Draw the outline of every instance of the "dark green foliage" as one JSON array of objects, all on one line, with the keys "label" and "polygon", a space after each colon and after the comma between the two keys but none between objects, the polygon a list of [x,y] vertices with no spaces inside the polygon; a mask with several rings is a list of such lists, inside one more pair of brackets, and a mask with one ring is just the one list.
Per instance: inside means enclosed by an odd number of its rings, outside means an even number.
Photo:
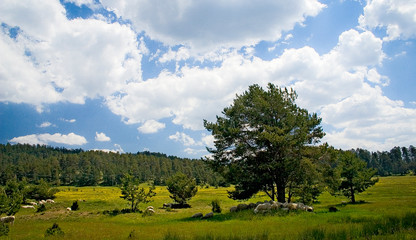
[{"label": "dark green foliage", "polygon": [[57,223],[55,223],[51,226],[53,227],[48,228],[45,233],[45,237],[56,236],[63,236],[64,234],[64,233]]},{"label": "dark green foliage", "polygon": [[79,210],[79,205],[77,200],[73,201],[73,204],[71,205],[71,209],[72,211],[76,211]]},{"label": "dark green foliage", "polygon": [[8,215],[15,215],[20,209],[21,204],[23,201],[23,195],[24,188],[25,186],[23,182],[18,183],[18,182],[14,180],[11,180],[7,181],[6,186],[2,187],[0,185],[0,215],[4,213]]},{"label": "dark green foliage", "polygon": [[355,153],[359,158],[367,163],[367,167],[377,169],[377,175],[383,176],[396,175],[403,175],[411,173],[414,174],[416,173],[416,148],[411,145],[408,148],[404,147],[393,147],[390,151],[376,152],[370,152],[366,150],[358,148],[359,149],[354,150]]},{"label": "dark green foliage", "polygon": [[335,212],[340,211],[334,206],[330,206],[329,208],[329,212]]},{"label": "dark green foliage", "polygon": [[40,204],[41,205],[38,205],[36,213],[37,212],[45,212],[47,210],[45,204]]},{"label": "dark green foliage", "polygon": [[142,182],[152,181],[157,185],[165,185],[165,180],[179,171],[195,178],[198,185],[203,185],[208,184],[212,186],[222,185],[227,184],[219,174],[213,172],[203,161],[199,160],[183,159],[163,154],[146,152],[134,154],[127,153],[123,154],[115,153],[108,153],[97,151],[70,150],[62,148],[54,148],[46,146],[36,145],[18,144],[14,145],[8,144],[4,145],[0,143],[0,185],[5,185],[8,180],[15,179],[19,181],[26,179],[28,184],[37,184],[42,178],[51,185],[91,186],[96,185],[113,186],[117,186],[121,184],[121,179],[126,172],[137,178]]},{"label": "dark green foliage", "polygon": [[215,147],[207,150],[213,154],[213,158],[207,160],[213,169],[223,175],[227,180],[235,185],[235,191],[230,192],[230,197],[234,199],[246,199],[260,191],[265,191],[272,200],[276,199],[280,202],[285,202],[285,191],[292,175],[298,175],[304,148],[309,144],[317,143],[324,135],[320,126],[321,120],[315,113],[309,114],[307,110],[297,106],[295,102],[297,95],[292,89],[282,89],[269,83],[267,91],[257,85],[250,86],[248,91],[236,96],[231,106],[223,109],[223,117],[218,116],[215,123],[204,121],[205,128],[212,133],[215,139]]},{"label": "dark green foliage", "polygon": [[37,185],[28,185],[25,191],[25,199],[33,199],[38,200],[53,199],[55,198],[55,194],[59,191],[57,188],[51,188],[49,184],[43,179],[41,179]]},{"label": "dark green foliage", "polygon": [[194,196],[195,196],[198,190],[197,185],[195,179],[192,178],[180,172],[178,172],[166,181],[168,191],[171,193],[170,198],[172,199],[181,206],[186,205],[189,200]]},{"label": "dark green foliage", "polygon": [[215,213],[221,213],[222,210],[220,205],[220,201],[217,199],[213,200],[211,203],[212,207],[212,211]]},{"label": "dark green foliage", "polygon": [[122,183],[120,187],[122,195],[120,197],[130,202],[132,212],[136,212],[138,209],[138,205],[141,203],[146,203],[150,202],[152,197],[156,195],[154,191],[155,187],[153,185],[148,188],[147,190],[143,187],[139,186],[139,182],[137,178],[135,178],[128,174],[126,174],[122,179]]},{"label": "dark green foliage", "polygon": [[340,158],[339,169],[340,173],[341,181],[338,189],[342,194],[350,199],[352,203],[356,203],[355,195],[359,193],[363,192],[369,187],[373,186],[379,180],[373,178],[377,170],[372,169],[368,169],[365,162],[356,157],[352,152],[342,152]]},{"label": "dark green foliage", "polygon": [[0,223],[0,237],[3,236],[8,236],[9,230],[10,230],[8,224],[6,224]]}]

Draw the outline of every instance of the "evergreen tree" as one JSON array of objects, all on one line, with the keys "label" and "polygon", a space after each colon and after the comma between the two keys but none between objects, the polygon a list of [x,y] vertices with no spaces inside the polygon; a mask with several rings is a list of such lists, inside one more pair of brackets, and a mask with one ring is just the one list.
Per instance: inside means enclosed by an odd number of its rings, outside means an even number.
[{"label": "evergreen tree", "polygon": [[215,123],[204,121],[205,128],[212,133],[215,139],[215,148],[207,148],[213,154],[213,158],[208,160],[214,170],[219,172],[229,181],[235,185],[235,190],[229,193],[232,199],[247,199],[259,191],[265,191],[272,200],[276,199],[280,202],[285,202],[285,190],[290,181],[291,176],[296,175],[302,160],[302,150],[309,144],[317,143],[324,135],[320,126],[321,120],[315,113],[309,114],[307,110],[299,107],[294,103],[298,95],[291,89],[282,89],[269,83],[267,91],[257,85],[250,86],[249,90],[237,96],[232,105],[223,110],[224,117],[218,117]]},{"label": "evergreen tree", "polygon": [[185,206],[190,199],[194,196],[195,196],[198,190],[197,185],[195,179],[191,178],[184,174],[180,172],[178,172],[178,173],[169,178],[166,182],[168,191],[171,193],[170,198],[171,198],[177,203],[181,206]]},{"label": "evergreen tree", "polygon": [[373,178],[377,170],[367,168],[366,163],[358,158],[351,152],[347,151],[348,152],[341,152],[340,154],[339,171],[341,179],[338,189],[342,194],[350,199],[352,203],[356,203],[356,194],[363,192],[368,188],[374,185],[379,180]]}]

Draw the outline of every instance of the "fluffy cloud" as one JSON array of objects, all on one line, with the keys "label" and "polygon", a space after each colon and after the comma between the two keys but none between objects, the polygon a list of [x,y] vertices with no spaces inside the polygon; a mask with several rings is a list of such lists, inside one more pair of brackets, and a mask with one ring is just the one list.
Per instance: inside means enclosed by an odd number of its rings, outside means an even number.
[{"label": "fluffy cloud", "polygon": [[[245,57],[237,53],[229,54],[220,66],[211,68],[190,67],[186,66],[175,73],[163,72],[156,78],[138,83],[129,83],[127,88],[119,95],[115,95],[107,99],[107,104],[114,113],[122,116],[127,123],[142,123],[151,119],[173,118],[174,123],[193,130],[203,130],[202,119],[213,121],[223,108],[229,105],[236,94],[246,90],[249,85],[255,83],[265,86],[269,82],[282,86],[293,87],[299,94],[298,104],[311,111],[320,113],[324,120],[324,124],[331,129],[336,128],[335,132],[329,133],[326,140],[338,147],[342,140],[335,141],[335,137],[346,131],[371,131],[360,127],[367,123],[366,118],[370,112],[374,122],[383,121],[383,126],[396,129],[397,119],[387,117],[385,111],[394,109],[394,113],[406,120],[401,121],[411,130],[415,124],[412,115],[414,110],[408,109],[385,97],[380,88],[388,84],[389,79],[378,73],[377,68],[382,62],[385,56],[382,50],[382,41],[369,32],[359,32],[355,30],[349,30],[340,35],[338,44],[326,54],[320,55],[312,47],[305,47],[297,49],[288,49],[280,56],[269,61],[254,57]],[[388,146],[387,140],[382,140],[384,130],[380,130],[381,137],[376,137],[370,134],[363,134],[360,138],[369,143]],[[171,136],[172,140],[179,141],[189,146],[195,142],[188,140],[184,134],[178,133]],[[346,123],[345,116],[357,116],[355,124]],[[346,138],[346,144],[342,147],[350,147],[357,146]],[[412,144],[416,139],[410,136],[403,144]],[[347,108],[345,103],[352,104],[357,108]],[[385,109],[382,113],[379,108],[383,106]],[[390,133],[400,135],[401,131]],[[373,87],[367,84],[371,82]]]},{"label": "fluffy cloud", "polygon": [[351,96],[337,103],[326,106],[323,110],[321,114],[325,122],[329,123],[337,129],[328,133],[325,140],[336,146],[344,148],[363,148],[375,151],[383,149],[390,149],[395,146],[407,146],[415,143],[416,131],[416,110],[403,107],[402,101],[393,101],[382,95],[381,88],[372,88],[366,83],[363,88],[359,90]]},{"label": "fluffy cloud", "polygon": [[364,14],[359,18],[359,22],[362,27],[372,29],[385,27],[387,35],[386,40],[392,40],[400,38],[407,39],[416,37],[416,2],[413,0],[367,0],[367,4],[364,9]]},{"label": "fluffy cloud", "polygon": [[199,145],[193,138],[188,135],[184,133],[177,132],[173,135],[169,136],[169,139],[174,140],[174,141],[182,143],[185,146],[190,146]]},{"label": "fluffy cloud", "polygon": [[[313,49],[309,47],[287,50],[279,57],[270,61],[266,61],[256,57],[248,58],[235,53],[230,55],[223,61],[221,66],[212,68],[189,67],[185,66],[177,73],[162,72],[157,78],[137,83],[129,83],[121,94],[112,96],[107,99],[107,104],[112,112],[122,116],[127,123],[141,123],[153,119],[157,120],[173,116],[173,122],[193,130],[203,130],[202,119],[214,120],[215,115],[219,115],[222,108],[230,104],[236,93],[241,93],[251,84],[255,83],[265,86],[269,81],[282,86],[294,86],[301,97],[298,102],[312,111],[317,111],[323,106],[340,100],[351,95],[357,88],[361,88],[364,80],[369,74],[366,65],[375,65],[383,59],[384,53],[380,50],[382,42],[369,32],[359,33],[353,29],[342,34],[338,45],[327,54],[321,56]],[[372,81],[374,81],[375,70],[371,70]],[[360,62],[363,66],[357,66],[354,61]],[[352,46],[359,49],[349,51]]]},{"label": "fluffy cloud", "polygon": [[151,133],[155,133],[164,128],[165,128],[165,124],[154,120],[147,120],[143,125],[138,128],[138,131],[142,133],[148,134]]},{"label": "fluffy cloud", "polygon": [[237,1],[203,0],[199,1],[177,0],[168,1],[152,0],[142,0],[138,1],[126,0],[115,1],[109,0],[102,0],[103,5],[112,10],[118,15],[132,21],[137,31],[145,31],[151,38],[159,40],[170,45],[179,45],[183,44],[189,46],[196,51],[208,51],[218,49],[222,47],[240,47],[255,44],[262,40],[276,40],[280,38],[283,31],[291,30],[295,24],[302,23],[306,17],[317,15],[325,5],[315,0],[289,0]]},{"label": "fluffy cloud", "polygon": [[51,143],[65,144],[68,145],[83,145],[87,143],[87,140],[82,136],[72,133],[66,134],[68,135],[58,133],[52,134],[47,133],[45,134],[35,134],[17,137],[16,137],[8,141],[10,142],[23,144],[25,143],[34,145],[37,144],[43,145],[47,145]]},{"label": "fluffy cloud", "polygon": [[105,97],[119,90],[128,82],[141,80],[141,50],[136,33],[127,26],[116,23],[109,23],[95,19],[67,19],[65,10],[59,2],[51,0],[25,1],[6,1],[0,2],[0,21],[10,27],[18,27],[19,31],[15,37],[8,34],[8,28],[0,32],[0,49],[3,55],[0,61],[0,82],[2,86],[0,93],[0,101],[7,101],[33,104],[41,108],[42,103],[53,103],[61,101],[66,101],[74,103],[84,103],[86,98]]},{"label": "fluffy cloud", "polygon": [[105,135],[107,134],[103,133],[100,133],[96,132],[95,141],[105,142],[110,141],[111,141],[111,138]]}]

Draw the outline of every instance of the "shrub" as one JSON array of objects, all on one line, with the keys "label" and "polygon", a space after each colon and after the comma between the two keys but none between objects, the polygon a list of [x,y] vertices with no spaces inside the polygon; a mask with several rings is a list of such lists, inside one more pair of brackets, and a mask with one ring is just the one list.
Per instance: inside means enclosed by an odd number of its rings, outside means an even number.
[{"label": "shrub", "polygon": [[47,210],[45,204],[40,204],[37,209],[37,212],[45,212]]},{"label": "shrub", "polygon": [[74,201],[71,207],[71,210],[74,211],[79,210],[79,207],[77,199],[76,201]]},{"label": "shrub", "polygon": [[7,236],[9,232],[9,226],[6,224],[2,224],[4,223],[0,224],[0,236]]},{"label": "shrub", "polygon": [[198,190],[197,186],[196,181],[195,179],[191,178],[184,174],[180,172],[178,172],[167,180],[166,182],[168,191],[169,191],[171,195],[169,197],[171,198],[177,203],[182,206],[185,206],[190,199],[196,194]]},{"label": "shrub", "polygon": [[222,210],[220,205],[220,201],[217,199],[213,200],[211,203],[212,207],[212,211],[216,213],[221,213]]},{"label": "shrub", "polygon": [[57,223],[54,223],[51,228],[48,228],[45,233],[45,237],[52,236],[63,236],[64,234],[64,233],[60,227],[59,227]]},{"label": "shrub", "polygon": [[335,212],[339,211],[336,207],[332,206],[330,207],[329,208],[329,212]]}]

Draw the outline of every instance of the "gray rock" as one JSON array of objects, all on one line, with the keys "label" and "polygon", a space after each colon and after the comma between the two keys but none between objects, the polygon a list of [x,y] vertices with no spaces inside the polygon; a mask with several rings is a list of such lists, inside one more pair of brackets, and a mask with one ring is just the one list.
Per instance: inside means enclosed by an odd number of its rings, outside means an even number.
[{"label": "gray rock", "polygon": [[197,213],[191,216],[193,217],[190,218],[199,218],[203,217],[203,214],[201,213]]},{"label": "gray rock", "polygon": [[253,209],[257,207],[258,206],[254,203],[250,203],[248,206],[248,208]]},{"label": "gray rock", "polygon": [[213,212],[209,212],[211,213],[207,213],[204,217],[203,215],[202,219],[206,219],[211,218],[214,216]]},{"label": "gray rock", "polygon": [[246,204],[238,204],[237,207],[238,212],[239,211],[243,210],[248,209],[248,205]]}]

